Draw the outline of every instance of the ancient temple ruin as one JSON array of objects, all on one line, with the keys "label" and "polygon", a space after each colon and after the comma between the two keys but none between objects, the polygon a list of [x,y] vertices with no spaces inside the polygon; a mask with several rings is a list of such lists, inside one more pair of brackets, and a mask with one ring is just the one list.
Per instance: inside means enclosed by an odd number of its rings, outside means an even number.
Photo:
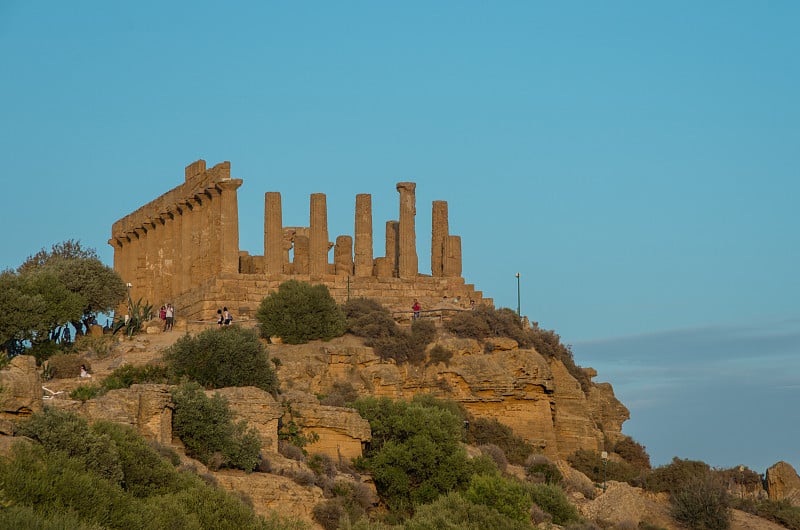
[{"label": "ancient temple ruin", "polygon": [[[252,317],[264,297],[284,282],[291,279],[326,285],[335,299],[341,303],[351,297],[375,298],[394,310],[408,310],[416,297],[427,308],[468,308],[471,302],[492,304],[462,278],[461,237],[449,234],[447,202],[435,200],[432,205],[431,270],[429,275],[419,273],[415,223],[416,209],[415,182],[399,182],[396,187],[399,194],[399,219],[386,221],[385,255],[374,257],[372,199],[370,194],[358,194],[355,199],[354,235],[338,235],[332,244],[328,231],[326,195],[311,193],[309,226],[305,227],[284,227],[280,192],[265,192],[263,255],[253,255],[239,249],[238,205],[237,191],[244,181],[230,177],[230,162],[223,162],[207,170],[205,160],[198,160],[185,168],[185,182],[114,223],[109,244],[114,247],[114,268],[129,286],[132,300],[141,299],[157,306],[167,302],[172,302],[180,315],[191,320],[213,320],[217,309],[226,305],[239,317]],[[333,247],[333,262],[328,258]]]}]

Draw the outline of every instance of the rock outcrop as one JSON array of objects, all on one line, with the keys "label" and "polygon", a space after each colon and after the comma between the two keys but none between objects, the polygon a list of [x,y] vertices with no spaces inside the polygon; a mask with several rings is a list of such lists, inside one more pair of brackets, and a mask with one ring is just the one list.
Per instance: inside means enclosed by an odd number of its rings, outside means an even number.
[{"label": "rock outcrop", "polygon": [[794,506],[800,506],[800,478],[794,468],[788,463],[781,461],[768,468],[766,472],[766,476],[767,492],[770,500],[788,500]]},{"label": "rock outcrop", "polygon": [[40,375],[34,357],[25,355],[14,357],[6,367],[0,371],[0,434],[10,434],[14,432],[13,422],[21,417],[26,417],[33,413],[42,410],[43,392]]},{"label": "rock outcrop", "polygon": [[319,342],[303,346],[271,345],[270,355],[280,359],[279,377],[286,388],[312,395],[329,394],[336,383],[348,383],[358,394],[397,399],[409,399],[417,394],[425,393],[460,402],[475,417],[496,419],[552,457],[564,457],[578,449],[602,450],[605,436],[612,438],[621,436],[621,425],[630,416],[627,410],[614,396],[610,385],[593,385],[587,396],[579,383],[558,360],[545,358],[532,349],[521,349],[511,340],[492,341],[491,354],[477,341],[470,339],[446,339],[437,343],[454,353],[449,362],[425,365],[398,364],[383,361],[369,348],[353,337],[343,337],[329,342]]}]

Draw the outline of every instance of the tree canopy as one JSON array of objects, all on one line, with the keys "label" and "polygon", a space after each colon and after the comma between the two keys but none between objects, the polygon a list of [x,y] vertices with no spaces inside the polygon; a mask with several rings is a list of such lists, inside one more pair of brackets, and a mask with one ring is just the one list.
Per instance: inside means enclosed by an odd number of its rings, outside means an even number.
[{"label": "tree canopy", "polygon": [[50,251],[43,249],[30,257],[15,271],[8,270],[0,273],[0,350],[13,354],[18,353],[27,347],[34,348],[34,354],[46,350],[45,345],[54,341],[63,327],[71,323],[78,334],[83,333],[99,313],[112,311],[124,298],[126,291],[124,283],[118,274],[100,261],[93,249],[84,249],[79,242],[70,240],[52,246]]}]

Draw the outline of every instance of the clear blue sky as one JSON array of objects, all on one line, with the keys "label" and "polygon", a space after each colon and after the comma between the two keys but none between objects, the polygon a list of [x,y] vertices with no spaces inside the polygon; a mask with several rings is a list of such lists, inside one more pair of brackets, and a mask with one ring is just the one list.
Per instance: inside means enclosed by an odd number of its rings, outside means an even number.
[{"label": "clear blue sky", "polygon": [[230,159],[234,176],[245,179],[240,194],[240,247],[256,255],[262,252],[263,192],[281,191],[286,225],[307,225],[309,194],[327,193],[331,235],[352,234],[355,194],[373,193],[377,240],[385,220],[397,218],[396,181],[416,181],[420,264],[429,264],[430,201],[448,200],[451,232],[463,237],[464,277],[502,306],[516,307],[516,271],[521,273],[522,312],[573,344],[577,363],[599,369],[598,381],[610,381],[633,415],[623,429],[645,444],[658,465],[677,455],[727,467],[742,463],[761,471],[781,458],[800,468],[800,306],[798,204],[800,193],[800,3],[792,1],[556,2],[200,2],[30,2],[0,1],[0,150],[4,171],[0,267],[15,267],[38,249],[66,239],[79,239],[111,264],[110,227],[115,220],[182,182],[184,165],[203,157],[210,165]]}]

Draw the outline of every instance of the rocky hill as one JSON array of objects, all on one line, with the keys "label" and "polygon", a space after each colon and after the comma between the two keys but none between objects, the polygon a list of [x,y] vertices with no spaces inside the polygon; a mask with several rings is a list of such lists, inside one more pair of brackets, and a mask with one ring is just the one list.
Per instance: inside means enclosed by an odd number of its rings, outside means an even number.
[{"label": "rocky hill", "polygon": [[[290,416],[304,431],[317,433],[319,439],[307,447],[309,453],[322,453],[341,462],[361,455],[362,446],[370,441],[370,425],[352,409],[323,405],[319,399],[345,386],[360,395],[407,399],[422,393],[459,402],[473,417],[499,420],[555,462],[572,485],[571,498],[584,517],[606,527],[647,523],[666,528],[678,527],[669,517],[666,496],[648,493],[624,483],[610,482],[605,492],[567,464],[565,458],[580,448],[598,452],[622,436],[621,428],[630,413],[616,398],[610,384],[591,382],[586,392],[560,360],[542,357],[535,349],[522,349],[512,339],[493,339],[490,345],[469,339],[459,339],[441,333],[436,343],[454,353],[447,362],[401,365],[381,359],[359,339],[349,335],[327,342],[314,342],[303,345],[269,344],[269,356],[275,358],[282,391],[277,398],[256,388],[221,389],[238,419],[244,419],[258,431],[269,468],[253,474],[227,470],[211,472],[196,461],[191,463],[199,472],[213,475],[220,486],[246,494],[256,511],[265,515],[276,509],[316,526],[311,509],[325,498],[321,488],[296,479],[309,471],[303,463],[278,454],[278,428]],[[181,449],[180,441],[172,433],[172,403],[167,385],[136,385],[85,401],[69,400],[68,393],[83,382],[75,377],[44,381],[31,357],[19,356],[0,373],[3,396],[0,432],[12,436],[16,420],[49,406],[73,410],[93,420],[104,419],[131,425],[149,439]],[[108,353],[83,352],[90,366],[97,382],[123,364],[159,363],[163,349],[172,344],[184,331],[197,332],[180,322],[173,333],[163,333],[155,326],[133,339],[116,339]],[[800,494],[800,480],[788,464],[780,463],[767,474],[770,497],[791,499],[797,505]],[[781,528],[771,522],[736,511],[732,528]],[[369,477],[354,474],[340,478],[370,486]],[[524,477],[523,469],[511,467],[510,471]],[[596,376],[595,370],[585,368],[588,378]],[[7,447],[10,436],[4,436],[3,447]]]}]

